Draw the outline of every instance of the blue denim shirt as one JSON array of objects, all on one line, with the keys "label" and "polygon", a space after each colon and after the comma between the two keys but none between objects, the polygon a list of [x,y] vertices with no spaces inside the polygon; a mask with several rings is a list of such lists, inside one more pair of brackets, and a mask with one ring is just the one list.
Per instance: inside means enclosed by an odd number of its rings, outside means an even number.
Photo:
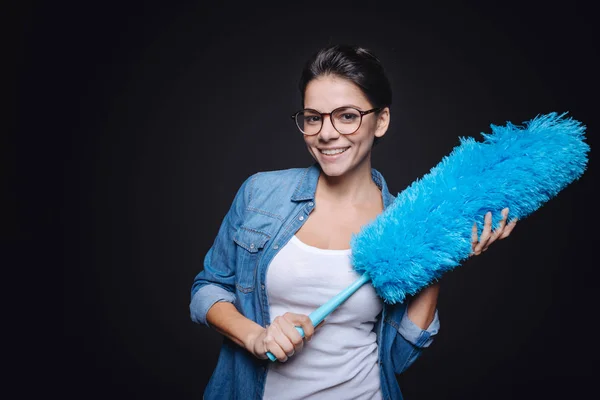
[{"label": "blue denim shirt", "polygon": [[[208,326],[206,315],[211,306],[220,301],[231,302],[246,317],[265,327],[270,321],[267,293],[265,283],[268,266],[276,254],[302,226],[315,206],[314,201],[320,169],[317,163],[309,167],[256,173],[244,181],[236,195],[230,209],[224,218],[215,241],[205,257],[203,270],[196,276],[192,285],[190,311],[192,321]],[[410,321],[406,314],[407,302],[391,305],[385,303],[374,329],[377,334],[378,360],[380,367],[382,395],[384,399],[403,399],[395,374],[400,374],[418,358],[423,348],[428,347],[439,329],[439,321],[437,313],[427,330],[423,330]],[[204,393],[204,399],[262,399],[264,390],[268,366],[271,361],[258,359],[228,338],[224,338],[217,364]],[[384,207],[389,206],[395,198],[389,192],[382,176],[377,170],[372,169],[372,179],[381,190]]]}]

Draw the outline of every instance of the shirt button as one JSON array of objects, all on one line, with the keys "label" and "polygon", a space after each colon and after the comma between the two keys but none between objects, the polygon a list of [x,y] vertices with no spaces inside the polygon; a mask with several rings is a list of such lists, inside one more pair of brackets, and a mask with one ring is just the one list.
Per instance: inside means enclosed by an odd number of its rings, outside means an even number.
[{"label": "shirt button", "polygon": [[274,245],[273,247],[276,251],[279,247],[278,245]]},{"label": "shirt button", "polygon": [[302,217],[301,215],[299,218],[300,221],[303,221],[304,219],[303,215]]},{"label": "shirt button", "polygon": [[265,289],[265,285],[263,284],[261,284],[261,289],[264,290]]},{"label": "shirt button", "polygon": [[308,205],[312,207],[314,204],[313,202],[309,202]]},{"label": "shirt button", "polygon": [[250,244],[250,248],[252,249],[256,246],[254,244]]}]

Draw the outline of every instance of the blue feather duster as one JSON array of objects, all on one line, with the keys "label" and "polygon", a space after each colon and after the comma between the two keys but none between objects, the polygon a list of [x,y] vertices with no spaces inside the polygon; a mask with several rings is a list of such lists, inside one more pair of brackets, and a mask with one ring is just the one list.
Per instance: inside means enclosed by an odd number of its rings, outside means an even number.
[{"label": "blue feather duster", "polygon": [[413,295],[425,286],[440,278],[442,274],[458,266],[471,253],[471,228],[475,220],[481,230],[486,212],[492,211],[494,229],[501,219],[501,210],[506,207],[510,208],[509,220],[515,218],[521,220],[529,215],[583,174],[586,168],[589,147],[584,141],[585,128],[580,122],[555,113],[539,116],[519,127],[509,123],[505,126],[491,125],[492,134],[483,134],[484,142],[478,142],[471,138],[460,138],[460,144],[426,175],[406,188],[384,212],[352,238],[353,266],[358,273],[368,273],[379,296],[389,303],[402,302],[407,295]]},{"label": "blue feather duster", "polygon": [[[404,301],[407,295],[414,295],[422,288],[439,279],[444,273],[457,267],[471,252],[471,231],[474,220],[481,231],[486,212],[492,212],[493,228],[498,226],[503,208],[510,208],[508,219],[524,219],[584,173],[590,148],[584,141],[585,126],[562,113],[540,115],[518,127],[508,122],[506,126],[491,125],[492,134],[482,134],[484,141],[479,143],[472,138],[460,138],[460,144],[425,176],[415,181],[397,196],[393,203],[351,239],[352,260],[355,271],[362,275],[358,280],[309,315],[314,326],[318,324],[365,283],[370,281],[380,297],[386,302],[392,304]],[[304,336],[303,330],[297,326],[299,333]],[[269,358],[274,361],[275,357],[268,352]]]}]

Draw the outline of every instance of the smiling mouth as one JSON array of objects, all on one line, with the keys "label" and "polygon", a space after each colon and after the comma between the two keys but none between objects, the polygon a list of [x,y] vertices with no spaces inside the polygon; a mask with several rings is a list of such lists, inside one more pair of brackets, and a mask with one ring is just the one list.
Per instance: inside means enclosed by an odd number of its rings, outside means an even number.
[{"label": "smiling mouth", "polygon": [[321,154],[328,155],[335,155],[340,154],[344,152],[350,148],[348,147],[344,148],[332,149],[319,149],[319,151]]}]

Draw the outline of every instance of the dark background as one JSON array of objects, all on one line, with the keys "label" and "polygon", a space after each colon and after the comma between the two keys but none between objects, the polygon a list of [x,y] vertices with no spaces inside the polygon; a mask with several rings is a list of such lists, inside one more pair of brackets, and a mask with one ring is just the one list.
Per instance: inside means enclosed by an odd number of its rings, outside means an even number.
[{"label": "dark background", "polygon": [[[46,323],[64,322],[53,332],[61,337],[44,347],[51,356],[17,357],[13,367],[28,374],[27,388],[64,398],[200,399],[217,359],[220,335],[190,321],[188,309],[191,284],[240,183],[254,171],[307,166],[311,160],[289,116],[300,107],[297,83],[304,60],[316,49],[329,43],[350,42],[372,48],[385,64],[395,92],[391,128],[374,153],[373,165],[384,174],[392,192],[399,192],[435,165],[458,144],[458,137],[490,132],[490,124],[520,123],[547,112],[566,112],[587,126],[588,143],[594,149],[600,121],[598,114],[598,22],[591,6],[570,2],[489,2],[486,6],[456,2],[449,5],[409,6],[402,2],[294,3],[279,5],[155,2],[23,3],[12,21],[17,27],[7,54],[16,68],[6,88],[15,89],[13,135],[6,141],[4,162],[8,185],[2,241],[19,255],[19,266],[26,279],[27,310],[16,317],[34,325],[26,337],[34,348],[52,334]],[[587,173],[519,225],[509,239],[494,244],[487,253],[471,259],[443,279],[439,305],[442,328],[434,344],[399,380],[406,399],[480,399],[577,398],[596,390],[598,347],[593,325],[596,319],[595,229],[598,221],[594,188],[597,173],[592,149]],[[51,297],[58,297],[59,306],[50,305]]]}]

